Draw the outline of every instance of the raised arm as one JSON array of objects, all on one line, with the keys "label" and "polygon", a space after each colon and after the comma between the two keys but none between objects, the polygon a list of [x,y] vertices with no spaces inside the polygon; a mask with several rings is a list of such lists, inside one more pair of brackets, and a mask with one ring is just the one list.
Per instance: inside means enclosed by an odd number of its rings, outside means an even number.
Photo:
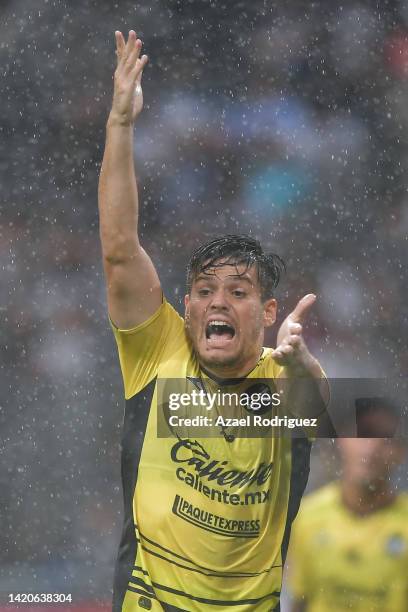
[{"label": "raised arm", "polygon": [[141,76],[148,59],[146,55],[140,56],[142,43],[136,36],[135,31],[130,31],[126,44],[121,32],[115,32],[116,41],[117,65],[114,77],[114,92],[112,106],[106,126],[106,142],[99,182],[98,196],[103,263],[107,286],[108,305],[110,317],[117,327],[126,329],[136,326],[150,317],[161,304],[162,296],[159,278],[150,258],[140,245],[138,234],[138,194],[134,167],[133,146],[133,135],[134,125],[143,107],[143,97],[141,87]]}]

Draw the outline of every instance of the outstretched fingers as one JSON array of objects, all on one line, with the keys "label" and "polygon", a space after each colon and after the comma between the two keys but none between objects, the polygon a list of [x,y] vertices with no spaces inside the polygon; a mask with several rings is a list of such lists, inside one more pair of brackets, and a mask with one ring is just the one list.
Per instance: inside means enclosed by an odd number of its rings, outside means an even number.
[{"label": "outstretched fingers", "polygon": [[127,57],[125,66],[127,71],[130,72],[132,71],[137,63],[142,45],[142,43],[140,39],[136,39],[134,44],[131,48]]},{"label": "outstretched fingers", "polygon": [[124,50],[124,58],[127,60],[133,51],[135,47],[137,38],[136,33],[134,30],[130,30],[128,35],[128,39]]},{"label": "outstretched fingers", "polygon": [[147,55],[143,55],[140,59],[138,59],[133,69],[135,79],[137,84],[140,85],[143,70],[146,65],[148,61],[148,57]]},{"label": "outstretched fingers", "polygon": [[116,53],[118,61],[118,66],[126,67],[129,71],[133,66],[139,55],[142,44],[139,38],[138,40],[134,30],[130,30],[128,36],[127,42],[126,43],[122,32],[118,31],[115,32],[116,48]]},{"label": "outstretched fingers", "polygon": [[121,58],[122,58],[126,43],[125,42],[122,32],[118,31],[115,31],[116,50],[117,60],[117,65],[119,65]]},{"label": "outstretched fingers", "polygon": [[304,322],[311,308],[316,300],[316,294],[307,294],[299,301],[294,310],[291,314],[291,319],[295,322],[300,323]]},{"label": "outstretched fingers", "polygon": [[114,76],[114,93],[112,107],[112,117],[119,117],[122,124],[131,125],[140,113],[143,107],[143,97],[141,85],[141,78],[143,70],[148,60],[146,55],[140,57],[142,45],[142,41],[138,38],[134,30],[130,30],[126,41],[121,31],[115,31],[116,50],[117,58],[117,65]]},{"label": "outstretched fingers", "polygon": [[301,337],[302,327],[297,324],[290,324],[290,335],[285,338],[276,348],[273,352],[273,357],[276,359],[281,360],[288,357],[295,356],[297,352],[303,349],[304,343],[302,336]]},{"label": "outstretched fingers", "polygon": [[303,330],[302,325],[301,325],[298,323],[291,321],[289,321],[288,324],[288,329],[289,333],[291,336],[294,335],[299,336],[301,335]]},{"label": "outstretched fingers", "polygon": [[129,33],[129,37],[125,47],[122,52],[121,57],[123,61],[122,66],[123,72],[131,77],[133,81],[140,85],[142,72],[148,61],[147,55],[140,56],[142,45],[142,41],[136,37],[136,34],[132,29]]},{"label": "outstretched fingers", "polygon": [[139,57],[142,44],[141,40],[136,38],[136,35],[134,31],[129,32],[128,45],[125,51],[125,68],[129,71],[133,68],[135,63]]}]

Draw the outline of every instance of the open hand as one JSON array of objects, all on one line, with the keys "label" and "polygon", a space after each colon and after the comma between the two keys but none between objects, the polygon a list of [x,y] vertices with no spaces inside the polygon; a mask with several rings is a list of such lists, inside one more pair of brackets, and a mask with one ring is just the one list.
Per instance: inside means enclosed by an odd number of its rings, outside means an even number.
[{"label": "open hand", "polygon": [[320,369],[316,360],[309,351],[304,341],[302,334],[303,328],[302,326],[308,315],[310,310],[316,299],[315,294],[307,294],[298,303],[295,308],[283,322],[279,330],[277,338],[277,346],[272,355],[279,365],[285,366],[296,374],[313,374],[316,370],[316,368]]},{"label": "open hand", "polygon": [[142,41],[136,37],[136,33],[131,29],[126,43],[121,31],[115,31],[117,62],[117,67],[114,76],[114,93],[111,114],[111,118],[123,125],[132,125],[143,108],[143,97],[141,85],[141,81],[143,70],[148,60],[147,54],[140,57],[142,45]]}]

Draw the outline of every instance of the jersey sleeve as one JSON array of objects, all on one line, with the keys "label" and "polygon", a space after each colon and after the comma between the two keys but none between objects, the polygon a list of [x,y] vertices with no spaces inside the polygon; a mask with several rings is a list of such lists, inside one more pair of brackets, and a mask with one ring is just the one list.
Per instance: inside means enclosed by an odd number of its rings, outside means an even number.
[{"label": "jersey sleeve", "polygon": [[119,329],[110,321],[117,345],[125,392],[125,398],[128,399],[141,390],[157,376],[159,365],[166,355],[176,351],[183,343],[185,336],[183,319],[164,298],[163,302],[157,311],[148,319],[132,329]]}]

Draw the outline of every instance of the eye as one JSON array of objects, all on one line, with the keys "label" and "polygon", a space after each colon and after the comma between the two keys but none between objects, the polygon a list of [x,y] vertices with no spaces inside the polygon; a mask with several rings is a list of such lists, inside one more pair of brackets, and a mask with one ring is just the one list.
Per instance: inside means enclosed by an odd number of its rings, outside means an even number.
[{"label": "eye", "polygon": [[202,288],[198,290],[198,295],[201,297],[205,297],[209,295],[210,294],[210,290],[207,288]]},{"label": "eye", "polygon": [[232,291],[233,295],[238,298],[242,298],[246,296],[246,292],[244,290],[240,289],[236,289]]}]

